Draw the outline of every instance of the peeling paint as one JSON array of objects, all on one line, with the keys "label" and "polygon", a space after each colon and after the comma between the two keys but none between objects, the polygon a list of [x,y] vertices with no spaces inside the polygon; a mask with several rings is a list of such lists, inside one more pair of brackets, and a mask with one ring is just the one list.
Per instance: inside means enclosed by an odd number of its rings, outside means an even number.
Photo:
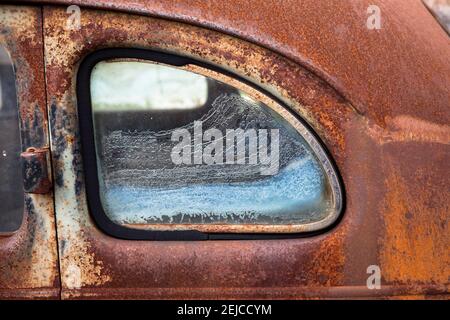
[{"label": "peeling paint", "polygon": [[[53,196],[52,192],[45,194],[26,194],[24,216],[21,228],[12,235],[0,238],[0,297],[5,298],[37,297],[44,298],[58,298],[60,289],[54,210]],[[48,147],[43,50],[41,12],[40,8],[23,6],[19,7],[1,5],[0,10],[0,41],[9,52],[14,63],[16,76],[22,146],[23,151],[30,147],[39,148]]]},{"label": "peeling paint", "polygon": [[[381,267],[385,281],[397,283],[411,283],[413,279],[420,283],[450,283],[450,256],[449,252],[450,236],[450,222],[449,218],[450,206],[446,195],[438,192],[433,188],[440,187],[448,190],[448,174],[439,177],[439,171],[434,171],[432,167],[448,162],[449,149],[445,158],[435,159],[423,168],[416,168],[408,179],[404,178],[405,172],[398,168],[401,164],[395,158],[387,162],[388,169],[385,182],[388,193],[384,206],[385,214],[384,226],[386,235],[381,244]],[[420,192],[412,192],[407,186],[411,183],[416,183],[424,187]],[[421,156],[430,159],[434,158],[428,155]]]},{"label": "peeling paint", "polygon": [[[448,241],[448,194],[444,192],[448,168],[448,128],[444,111],[448,103],[447,75],[439,75],[433,81],[428,72],[449,68],[443,52],[448,52],[436,30],[426,27],[440,54],[414,41],[397,43],[398,31],[393,30],[378,49],[371,41],[378,44],[377,35],[370,41],[362,31],[355,34],[352,45],[338,44],[314,23],[314,28],[301,30],[316,41],[321,34],[320,46],[282,36],[276,42],[267,35],[252,39],[277,50],[268,50],[228,34],[237,34],[233,23],[222,19],[222,33],[178,22],[122,13],[82,9],[82,29],[75,33],[64,29],[66,15],[64,9],[45,7],[45,39],[48,98],[52,120],[51,127],[55,174],[60,183],[56,185],[56,201],[61,260],[63,297],[237,297],[317,297],[431,295],[448,293],[448,260],[443,258]],[[326,233],[299,239],[264,241],[228,241],[176,242],[126,241],[112,238],[99,231],[89,216],[85,194],[76,115],[75,79],[78,62],[88,53],[104,47],[138,47],[181,54],[217,65],[252,81],[283,101],[315,130],[335,160],[342,176],[347,196],[346,211],[340,222]],[[383,290],[376,294],[366,288],[366,267],[373,264],[381,265]],[[350,19],[349,31],[356,27],[358,14],[350,17],[342,7],[323,8],[319,15]],[[151,14],[153,4],[136,3],[134,7],[124,1],[118,7]],[[306,1],[307,25],[320,18],[314,9],[318,2]],[[210,26],[194,17],[185,17],[185,21]],[[409,10],[424,19],[417,6],[412,4]],[[410,79],[406,92],[395,89],[406,85],[404,79]],[[419,79],[410,77],[412,69],[423,76]],[[352,3],[351,12],[356,13],[361,4]],[[402,29],[407,21],[404,13],[394,13],[401,15]],[[266,25],[262,24],[247,30],[261,31]],[[382,1],[392,9],[398,4]],[[308,52],[308,60],[304,59],[301,52]],[[440,82],[436,92],[430,89]],[[268,24],[270,30],[279,24]],[[371,77],[366,77],[367,70],[372,71]]]}]

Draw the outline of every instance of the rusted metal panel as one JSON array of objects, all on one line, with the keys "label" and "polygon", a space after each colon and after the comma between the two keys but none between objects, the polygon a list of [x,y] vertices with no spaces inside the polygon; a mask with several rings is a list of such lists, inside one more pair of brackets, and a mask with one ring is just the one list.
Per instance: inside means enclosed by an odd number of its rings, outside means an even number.
[{"label": "rusted metal panel", "polygon": [[43,194],[50,193],[52,186],[49,167],[50,167],[50,160],[49,149],[42,149],[28,148],[26,151],[21,153],[22,171],[24,191],[27,193]]},{"label": "rusted metal panel", "polygon": [[[258,0],[211,1],[193,0],[168,1],[124,0],[120,1],[102,0],[34,0],[39,2],[92,7],[162,17],[216,30],[259,44],[300,64],[325,80],[351,102],[353,106],[379,126],[386,127],[385,118],[405,113],[415,118],[446,125],[450,120],[448,112],[450,93],[449,85],[441,85],[450,82],[450,46],[447,35],[425,7],[421,0],[329,0],[325,1],[309,0],[296,1]],[[381,30],[369,30],[367,26],[369,5],[378,5],[381,13]],[[434,112],[428,111],[431,105]]]},{"label": "rusted metal panel", "polygon": [[[47,194],[26,194],[24,218],[20,229],[12,235],[0,238],[0,298],[18,298],[36,296],[42,298],[59,298],[59,275],[53,197],[51,192]],[[41,9],[36,7],[8,6],[1,5],[0,10],[0,41],[9,52],[14,63],[16,77],[22,144],[23,151],[29,147],[44,148],[48,147],[47,120],[45,89],[42,29],[42,16]]]},{"label": "rusted metal panel", "polygon": [[412,286],[385,286],[376,291],[369,290],[364,286],[314,287],[309,286],[305,287],[285,287],[263,288],[153,288],[97,289],[85,289],[82,297],[78,296],[75,292],[72,297],[76,299],[80,298],[85,299],[97,299],[101,297],[107,297],[111,299],[128,299],[132,298],[137,299],[186,299],[187,296],[190,299],[295,299],[315,299],[319,298],[332,299],[444,299],[448,299],[448,296],[440,293],[446,290],[445,286],[438,287],[434,286],[429,287],[423,286],[419,288]]},{"label": "rusted metal panel", "polygon": [[[229,2],[213,2],[174,6],[164,2],[107,4],[101,1],[101,5],[175,17],[243,36],[280,51],[291,60],[264,48],[225,34],[181,23],[135,15],[82,9],[80,30],[66,29],[67,14],[64,8],[44,8],[44,24],[48,103],[51,117],[52,150],[63,297],[181,297],[185,298],[252,297],[278,298],[421,295],[447,294],[449,290],[449,260],[447,246],[449,242],[448,209],[449,200],[444,182],[448,180],[448,167],[445,162],[449,155],[448,98],[450,76],[446,43],[441,30],[416,2],[408,3],[406,12],[398,12],[400,2],[378,1],[386,14],[387,33],[378,32],[369,35],[358,26],[365,13],[364,2],[339,2],[325,8],[324,2],[306,1],[287,10],[283,3],[267,11],[266,2],[252,8],[252,17],[278,16],[272,10],[281,10],[279,16],[296,26],[293,30],[312,39],[291,37],[280,21],[251,19],[243,15],[250,10],[248,3],[233,4],[243,10],[234,10]],[[97,229],[89,215],[86,202],[78,132],[75,77],[79,61],[88,53],[101,48],[118,46],[156,49],[184,55],[219,65],[256,83],[275,95],[308,121],[324,142],[335,160],[344,181],[347,202],[344,216],[338,225],[327,233],[306,238],[286,240],[178,242],[129,241],[110,238]],[[368,265],[380,265],[383,286],[392,289],[375,293],[365,287]],[[337,37],[324,19],[334,17],[346,33]],[[414,25],[404,17],[409,14],[416,16]],[[431,79],[431,69],[444,71]],[[293,18],[299,7],[309,9]],[[306,69],[313,69],[333,86]],[[408,32],[396,30],[400,23]],[[237,31],[242,27],[253,32]],[[405,88],[405,78],[410,80]]]}]

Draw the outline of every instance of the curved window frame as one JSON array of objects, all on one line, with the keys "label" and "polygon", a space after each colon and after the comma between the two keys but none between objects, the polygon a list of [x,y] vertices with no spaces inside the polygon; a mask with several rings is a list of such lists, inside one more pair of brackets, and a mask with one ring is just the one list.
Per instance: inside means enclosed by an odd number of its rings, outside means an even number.
[{"label": "curved window frame", "polygon": [[[77,102],[83,163],[88,206],[91,215],[94,221],[100,229],[109,235],[118,238],[132,240],[177,240],[274,239],[281,239],[302,237],[324,232],[335,225],[343,212],[344,204],[343,186],[336,167],[324,145],[305,121],[295,114],[279,99],[255,84],[231,72],[207,63],[178,55],[146,49],[128,48],[106,48],[90,53],[81,61],[77,75]],[[237,81],[263,95],[280,106],[276,111],[283,114],[284,118],[299,131],[309,145],[321,164],[330,183],[334,201],[333,212],[324,219],[313,223],[293,225],[269,225],[268,228],[263,228],[259,225],[254,225],[258,231],[248,231],[250,225],[233,225],[234,232],[219,232],[177,229],[175,224],[170,230],[166,230],[131,227],[115,223],[106,215],[101,202],[98,173],[91,99],[91,73],[96,64],[103,60],[128,59],[143,60],[181,68],[192,65],[194,71],[217,80],[217,75]],[[211,230],[215,229],[215,224],[208,225]]]}]

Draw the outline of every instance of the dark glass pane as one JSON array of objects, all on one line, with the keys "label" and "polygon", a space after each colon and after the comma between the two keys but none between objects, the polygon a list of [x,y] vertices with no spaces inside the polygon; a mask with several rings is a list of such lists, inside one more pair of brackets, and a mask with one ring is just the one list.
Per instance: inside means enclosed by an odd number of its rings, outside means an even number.
[{"label": "dark glass pane", "polygon": [[15,79],[13,65],[8,53],[1,45],[0,47],[0,151],[0,233],[8,233],[16,231],[21,225],[23,214],[23,203],[24,203],[20,162],[20,157],[21,147]]}]

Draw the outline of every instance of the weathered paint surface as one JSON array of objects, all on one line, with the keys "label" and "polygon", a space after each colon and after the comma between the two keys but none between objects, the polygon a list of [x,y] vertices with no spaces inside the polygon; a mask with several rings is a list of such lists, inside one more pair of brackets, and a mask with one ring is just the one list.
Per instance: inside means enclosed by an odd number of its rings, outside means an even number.
[{"label": "weathered paint surface", "polygon": [[[21,228],[11,236],[0,237],[0,298],[59,298],[60,289],[53,197],[52,192],[46,194],[26,194],[25,199],[25,209],[23,222]],[[7,6],[0,6],[0,43],[6,47],[12,57],[16,74],[18,101],[20,114],[23,152],[29,147],[42,148],[48,147],[47,122],[44,70],[42,30],[42,13],[40,8]]]},{"label": "weathered paint surface", "polygon": [[[386,118],[405,114],[405,108],[410,116],[434,123],[447,125],[449,121],[448,106],[450,95],[447,83],[450,77],[450,45],[447,35],[424,6],[421,0],[329,0],[325,1],[309,0],[243,0],[221,1],[185,0],[174,1],[168,0],[123,0],[119,1],[103,0],[34,0],[38,2],[80,5],[83,11],[83,6],[125,11],[134,13],[168,18],[214,29],[259,44],[285,56],[313,71],[344,95],[361,113],[367,115],[377,124],[384,127]],[[381,11],[381,30],[368,30],[366,25],[369,15],[366,11],[370,5],[377,5]]]},{"label": "weathered paint surface", "polygon": [[[448,189],[450,66],[450,44],[447,37],[419,1],[370,1],[382,9],[383,29],[370,32],[365,27],[369,1],[305,1],[300,3],[263,1],[204,2],[200,1],[95,1],[81,0],[75,3],[164,17],[218,30],[267,47],[272,52],[222,34],[171,22],[116,13],[96,12],[82,8],[82,30],[67,31],[65,7],[47,10],[45,23],[48,76],[48,97],[54,162],[63,289],[63,297],[217,297],[349,297],[362,296],[447,297],[449,289],[449,202]],[[105,46],[125,46],[159,48],[211,61],[252,79],[280,97],[309,122],[324,141],[337,163],[346,186],[347,202],[345,215],[337,227],[325,234],[303,239],[277,241],[243,241],[188,243],[159,243],[124,241],[107,237],[96,229],[88,214],[84,190],[76,114],[74,77],[78,61],[86,53]],[[29,195],[23,227],[13,236],[0,239],[0,297],[57,297],[58,271],[51,195]],[[47,147],[46,117],[42,60],[41,18],[39,9],[2,7],[0,38],[12,55],[16,65],[24,147]],[[382,290],[370,292],[365,286],[369,264],[379,264],[382,272]],[[313,74],[327,81],[330,87]]]},{"label": "weathered paint surface", "polygon": [[32,147],[21,153],[22,172],[23,182],[23,188],[26,193],[43,194],[49,193],[52,189],[51,179],[49,170],[50,166],[50,154],[48,149],[37,149]]},{"label": "weathered paint surface", "polygon": [[[90,297],[144,297],[193,298],[244,297],[271,298],[446,295],[449,291],[449,221],[448,169],[449,147],[450,48],[444,33],[416,0],[401,8],[402,1],[376,1],[383,10],[385,30],[370,32],[365,28],[367,1],[342,1],[325,6],[323,2],[304,1],[301,6],[290,3],[274,6],[269,0],[258,4],[258,9],[248,7],[247,2],[230,6],[230,2],[187,2],[175,5],[163,1],[122,3],[80,1],[92,6],[101,5],[151,14],[159,14],[211,27],[260,43],[292,59],[231,36],[190,25],[142,16],[82,9],[80,30],[66,30],[67,13],[64,8],[44,8],[44,25],[48,105],[50,113],[57,218],[63,298]],[[335,160],[344,181],[347,202],[344,217],[336,227],[324,234],[301,239],[260,241],[158,242],[118,240],[105,235],[97,229],[89,215],[86,202],[78,132],[75,77],[79,61],[88,53],[100,48],[117,46],[158,49],[182,54],[219,65],[257,83],[287,103],[297,113],[308,121],[324,142]],[[383,289],[375,292],[366,288],[368,265],[380,265]],[[308,68],[325,79],[331,86],[313,74]],[[406,18],[415,15],[414,23]],[[275,21],[269,17],[278,17],[284,20]]]}]

